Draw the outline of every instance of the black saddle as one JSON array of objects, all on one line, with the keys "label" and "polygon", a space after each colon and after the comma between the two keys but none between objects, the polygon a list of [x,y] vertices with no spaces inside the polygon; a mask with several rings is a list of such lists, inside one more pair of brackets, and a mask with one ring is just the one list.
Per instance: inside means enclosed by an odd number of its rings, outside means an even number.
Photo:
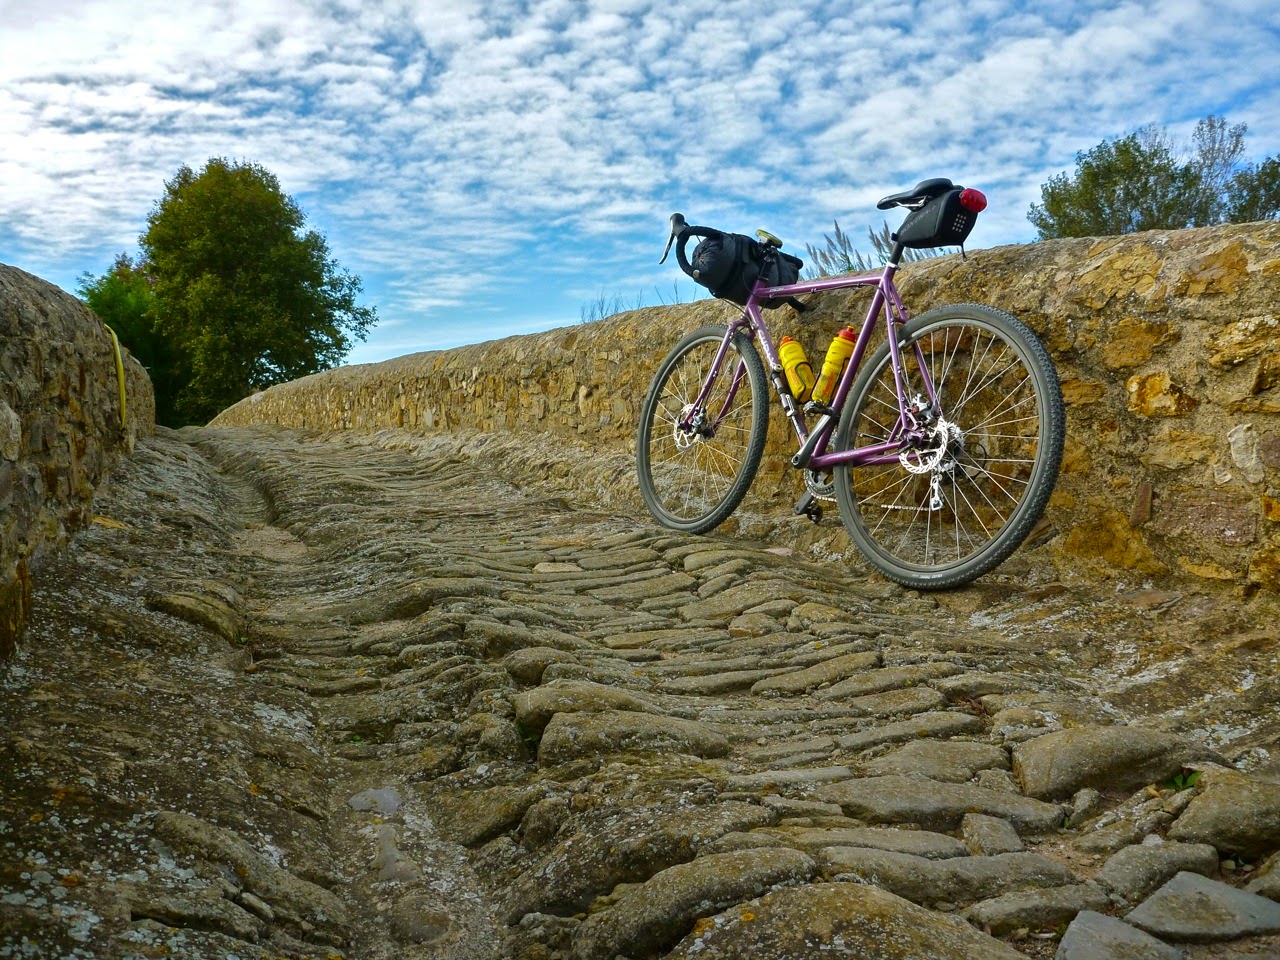
[{"label": "black saddle", "polygon": [[886,210],[896,206],[915,207],[954,188],[952,181],[945,178],[934,178],[919,182],[912,190],[888,196],[880,200],[877,204],[877,209]]}]

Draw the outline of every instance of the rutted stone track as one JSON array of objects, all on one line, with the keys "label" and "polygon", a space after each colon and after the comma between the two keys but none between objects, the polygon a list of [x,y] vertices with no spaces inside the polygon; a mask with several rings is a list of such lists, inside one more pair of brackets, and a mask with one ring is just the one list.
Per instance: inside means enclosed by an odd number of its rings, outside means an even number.
[{"label": "rutted stone track", "polygon": [[1277,739],[1275,634],[1253,624],[1262,608],[1223,598],[1061,583],[1025,555],[977,588],[940,599],[915,595],[830,563],[814,564],[740,540],[671,536],[644,519],[594,512],[523,476],[513,444],[471,448],[443,437],[417,456],[366,440],[263,430],[203,430],[146,441],[97,502],[98,520],[37,578],[37,618],[0,688],[0,957],[686,958],[923,958],[1171,956],[1266,956],[1280,948],[1280,792],[1270,751]]}]

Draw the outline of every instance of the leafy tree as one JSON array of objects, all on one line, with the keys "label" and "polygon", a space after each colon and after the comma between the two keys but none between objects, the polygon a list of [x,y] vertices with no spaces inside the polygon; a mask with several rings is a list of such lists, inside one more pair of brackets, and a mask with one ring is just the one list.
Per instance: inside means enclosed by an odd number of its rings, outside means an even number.
[{"label": "leafy tree", "polygon": [[98,278],[87,272],[81,276],[78,292],[92,310],[112,328],[120,340],[149,372],[155,392],[157,422],[169,425],[178,423],[175,407],[176,395],[185,379],[183,357],[170,340],[156,329],[152,283],[142,262],[136,262],[127,254],[120,254],[108,272]]},{"label": "leafy tree", "polygon": [[1244,123],[1229,127],[1225,118],[1211,115],[1199,121],[1192,136],[1195,152],[1188,165],[1194,176],[1195,203],[1193,225],[1200,226],[1223,222],[1227,218],[1233,181],[1244,153],[1244,135],[1248,128]]},{"label": "leafy tree", "polygon": [[1152,229],[1174,229],[1273,217],[1278,210],[1277,173],[1274,159],[1256,167],[1242,164],[1246,124],[1228,125],[1224,118],[1211,115],[1199,121],[1187,148],[1173,141],[1165,128],[1149,125],[1120,138],[1103,142],[1077,155],[1074,176],[1065,172],[1053,177],[1041,187],[1041,204],[1032,204],[1027,217],[1038,230],[1038,238],[1114,235]]},{"label": "leafy tree", "polygon": [[1228,222],[1248,222],[1267,219],[1280,219],[1280,158],[1270,157],[1257,166],[1249,166],[1235,174],[1232,180],[1227,216]]},{"label": "leafy tree", "polygon": [[305,216],[293,199],[282,192],[276,177],[260,165],[212,158],[199,173],[184,165],[165,186],[165,193],[152,210],[140,244],[151,285],[153,329],[171,344],[178,359],[172,368],[185,378],[175,397],[175,412],[181,422],[202,422],[256,390],[334,366],[348,352],[352,337],[364,339],[377,311],[356,304],[361,282],[330,258],[326,240],[314,230],[304,232]]},{"label": "leafy tree", "polygon": [[[851,237],[834,220],[834,234],[824,234],[825,245],[821,248],[806,244],[809,266],[805,274],[811,279],[854,272],[872,272],[887,262],[892,250],[891,229],[886,221],[878,232],[868,226],[867,233],[875,257],[866,256],[855,248]],[[911,262],[941,255],[941,251],[930,249],[908,249],[904,250],[902,261]]]}]

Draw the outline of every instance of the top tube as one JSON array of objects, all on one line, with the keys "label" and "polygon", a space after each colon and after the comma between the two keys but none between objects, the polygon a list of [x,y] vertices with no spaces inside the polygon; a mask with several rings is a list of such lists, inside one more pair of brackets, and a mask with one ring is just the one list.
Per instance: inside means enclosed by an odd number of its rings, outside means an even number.
[{"label": "top tube", "polygon": [[897,265],[887,264],[880,273],[826,277],[785,285],[757,289],[752,296],[756,300],[782,296],[819,292],[856,286],[867,286],[892,285],[892,277]]}]

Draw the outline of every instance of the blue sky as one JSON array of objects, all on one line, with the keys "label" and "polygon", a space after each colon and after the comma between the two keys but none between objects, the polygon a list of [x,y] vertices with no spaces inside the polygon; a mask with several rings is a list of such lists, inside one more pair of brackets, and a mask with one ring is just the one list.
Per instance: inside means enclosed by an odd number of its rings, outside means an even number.
[{"label": "blue sky", "polygon": [[1248,124],[1247,150],[1254,161],[1280,152],[1280,5],[1273,0],[1034,1],[994,0],[740,2],[736,0],[421,0],[417,2],[251,0],[192,1],[183,11],[167,0],[0,0],[0,258],[73,291],[82,271],[103,272],[118,252],[132,251],[152,205],[182,163],[199,169],[212,155],[260,163],[278,175],[343,266],[360,275],[381,322],[347,359],[360,363],[579,322],[583,304],[601,296],[649,303],[703,295],[671,263],[658,267],[668,214],[744,233],[765,225],[800,253],[838,221],[856,237],[882,222],[874,201],[925,177],[944,176],[984,190],[991,201],[968,244],[974,248],[1033,239],[1026,213],[1047,177],[1074,167],[1075,153],[1152,121],[1183,137],[1209,112]]}]

